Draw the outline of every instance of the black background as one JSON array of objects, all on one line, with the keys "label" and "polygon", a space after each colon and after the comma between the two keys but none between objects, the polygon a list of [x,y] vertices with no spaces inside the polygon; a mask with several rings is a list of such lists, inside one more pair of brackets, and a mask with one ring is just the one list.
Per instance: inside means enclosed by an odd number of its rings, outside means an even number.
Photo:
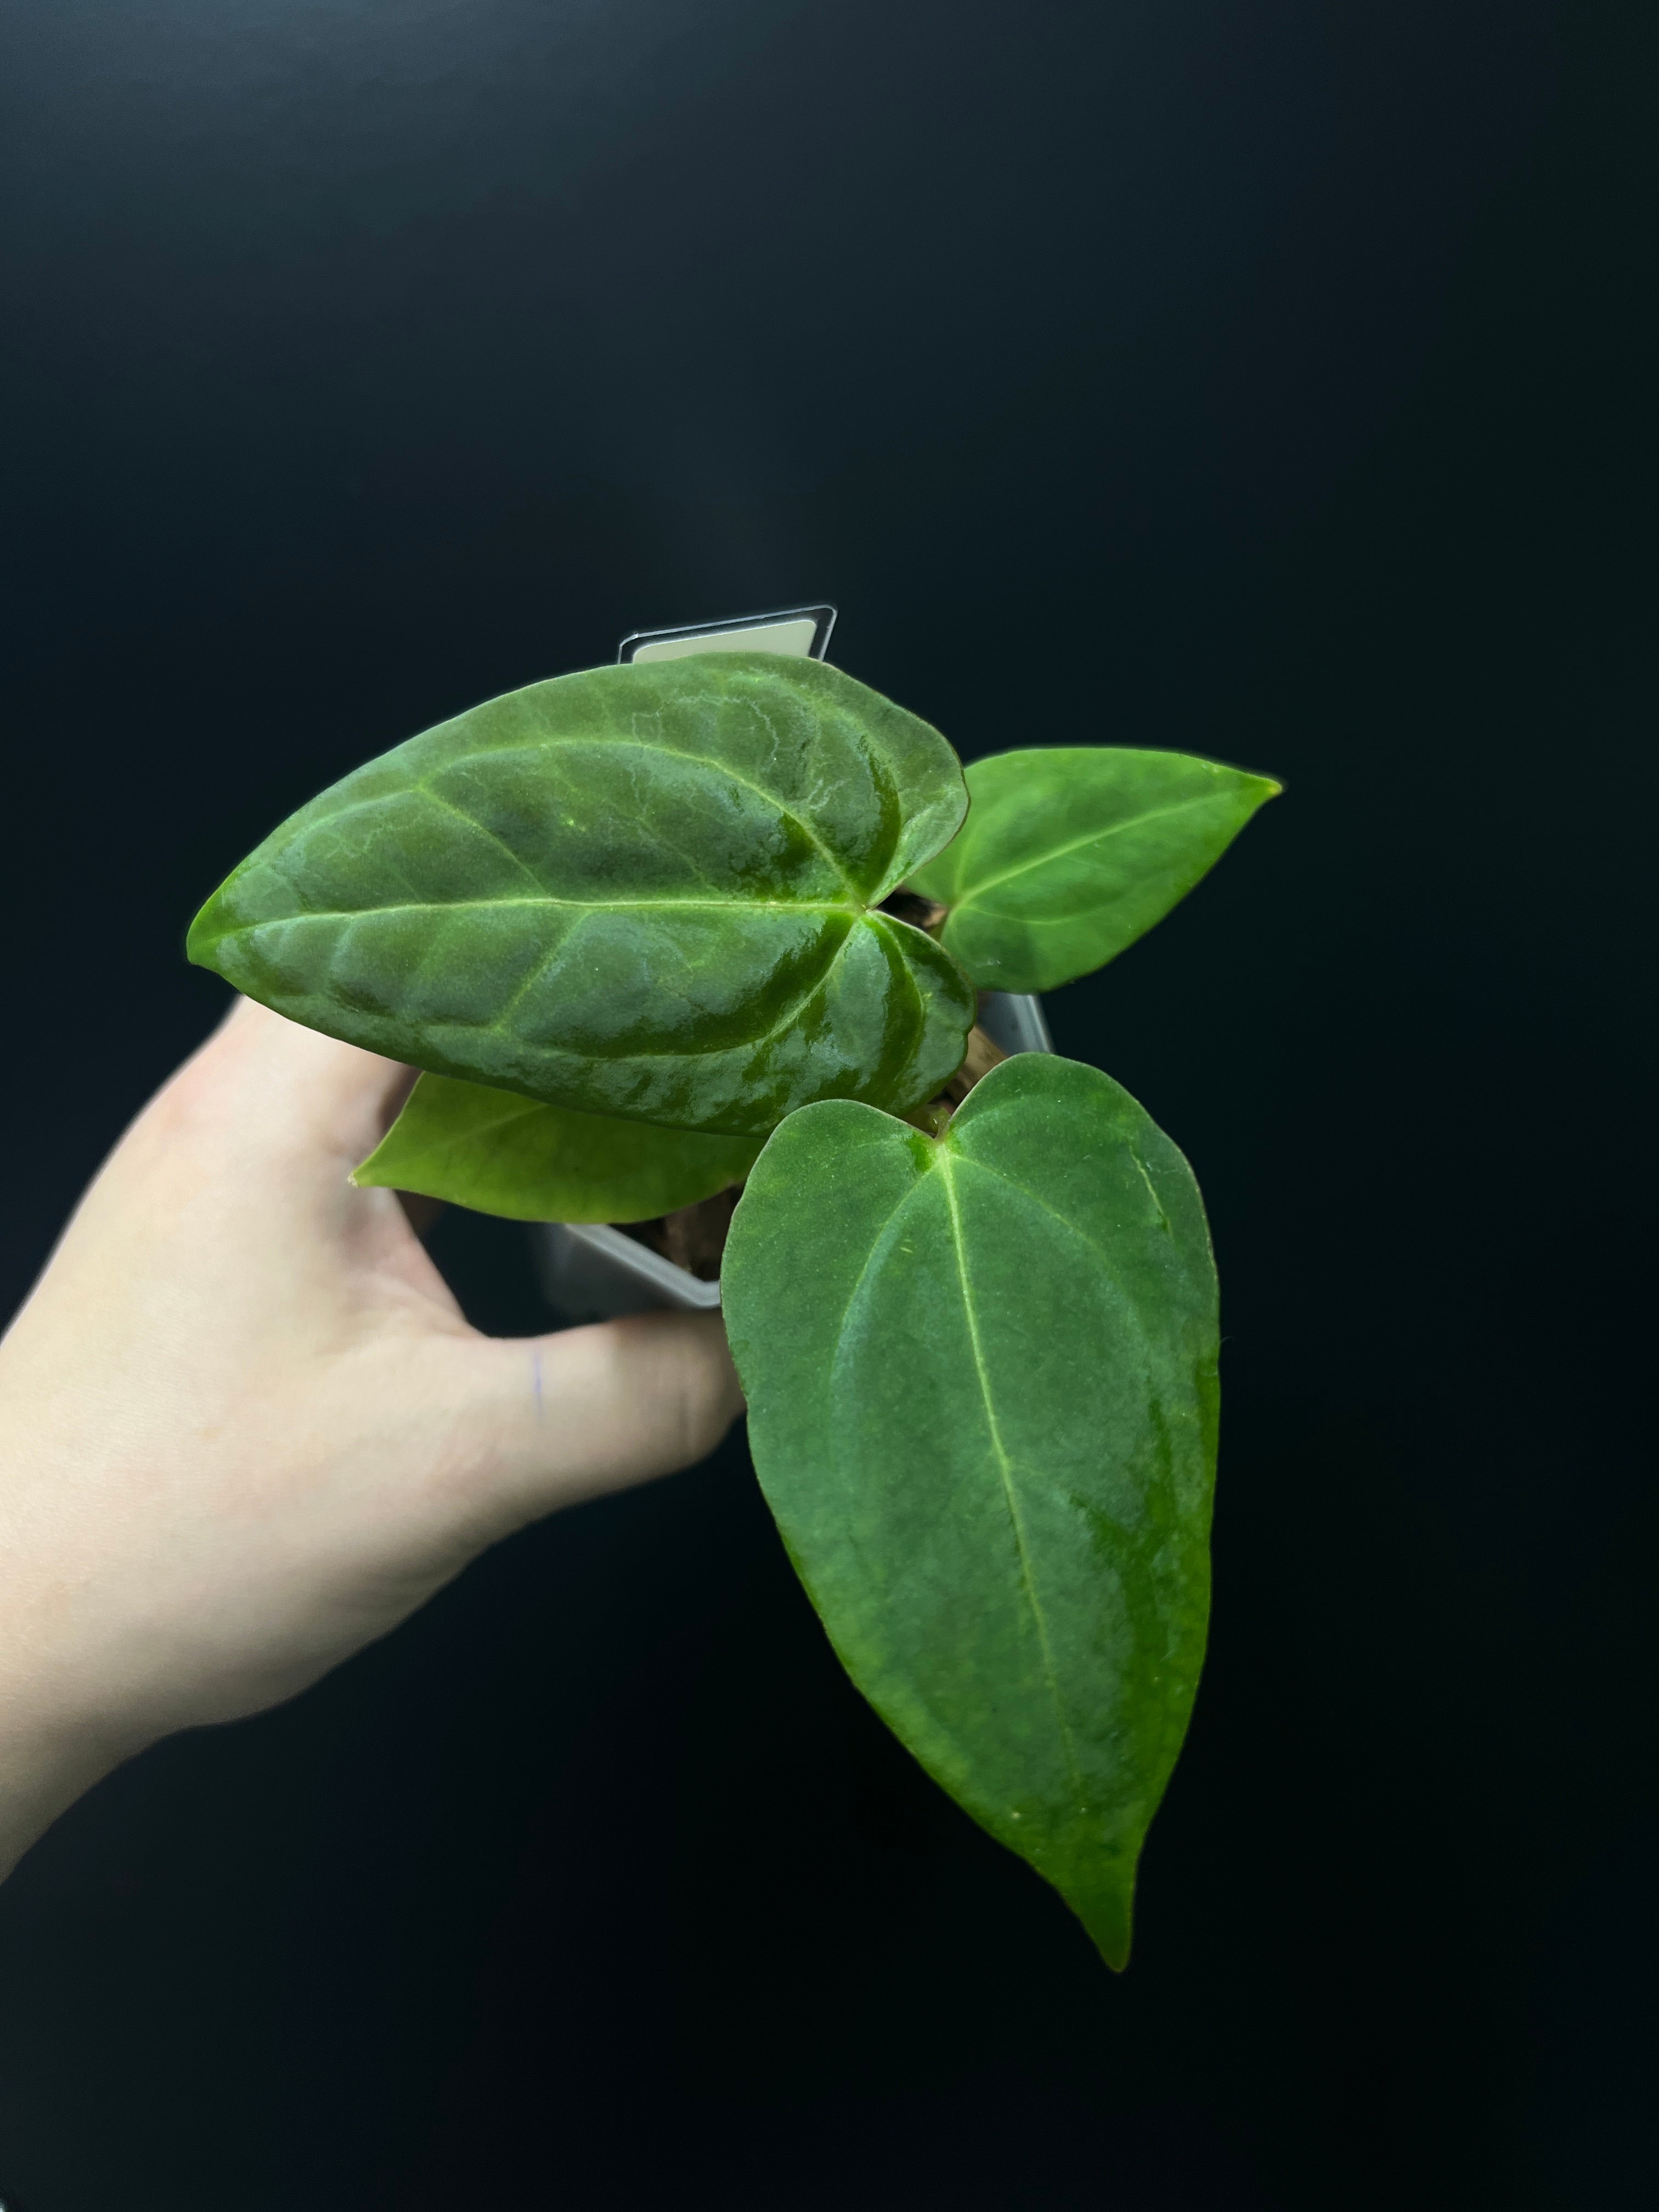
[{"label": "black background", "polygon": [[[285,1711],[158,1747],[69,1814],[0,1893],[0,2190],[9,2212],[422,2212],[436,2206],[1234,2208],[1630,2206],[1651,2202],[1650,1593],[1656,1534],[1642,1408],[1647,1121],[1635,1098],[1651,983],[1632,946],[1652,823],[1655,15],[1600,0],[12,0],[3,19],[6,1190],[0,1306],[16,1303],[102,1150],[222,1004],[179,951],[194,904],[281,814],[363,757],[489,693],[611,657],[623,631],[826,596],[843,609],[836,657],[979,752],[1026,741],[1164,743],[1279,774],[1289,787],[1195,896],[1120,964],[1049,1001],[1058,1044],[1123,1079],[1193,1158],[1213,1212],[1229,1337],[1212,1653],[1189,1745],[1146,1855],[1135,1961],[1114,1979],[1057,1901],[923,1781],[842,1681],[760,1508],[740,1443],[690,1476],[562,1517],[493,1553],[402,1631]],[[435,1243],[475,1320],[508,1332],[543,1326],[522,1231],[451,1215]]]}]

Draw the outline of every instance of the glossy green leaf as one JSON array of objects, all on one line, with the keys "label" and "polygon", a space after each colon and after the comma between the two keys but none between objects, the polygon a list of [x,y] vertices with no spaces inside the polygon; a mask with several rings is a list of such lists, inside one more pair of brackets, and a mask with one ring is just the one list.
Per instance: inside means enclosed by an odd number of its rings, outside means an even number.
[{"label": "glossy green leaf", "polygon": [[428,1073],[421,1077],[398,1120],[352,1178],[359,1185],[398,1188],[515,1219],[575,1223],[641,1221],[689,1206],[744,1179],[759,1149],[758,1139],[705,1133],[574,1112],[514,1094]]},{"label": "glossy green leaf", "polygon": [[981,988],[1032,993],[1052,989],[1105,964],[1160,920],[1209,870],[1257,809],[1281,788],[1271,780],[1179,753],[1119,748],[1032,748],[980,759],[965,771],[973,805],[956,842],[910,878],[913,888],[951,909],[941,938]]},{"label": "glossy green leaf", "polygon": [[929,1771],[981,1822],[1060,1888],[1114,1966],[1127,1958],[1136,1856],[1184,1735],[1204,1650],[1208,1595],[1207,1540],[1217,1423],[1218,1294],[1201,1201],[1188,1164],[1130,1097],[1097,1070],[1034,1054],[1001,1064],[975,1089],[940,1140],[860,1104],[815,1104],[781,1125],[759,1158],[737,1211],[721,1274],[724,1310],[749,1405],[754,1463],[790,1552],[839,1654],[860,1688]]},{"label": "glossy green leaf", "polygon": [[429,1070],[587,1112],[728,1133],[764,1133],[795,1105],[832,1096],[868,1099],[903,1110],[933,1095],[959,1064],[974,1006],[972,987],[954,959],[922,933],[872,909],[957,829],[967,801],[957,758],[938,732],[830,666],[780,655],[717,653],[564,676],[491,701],[396,748],[302,807],[232,874],[191,927],[189,956],[294,1020]]}]

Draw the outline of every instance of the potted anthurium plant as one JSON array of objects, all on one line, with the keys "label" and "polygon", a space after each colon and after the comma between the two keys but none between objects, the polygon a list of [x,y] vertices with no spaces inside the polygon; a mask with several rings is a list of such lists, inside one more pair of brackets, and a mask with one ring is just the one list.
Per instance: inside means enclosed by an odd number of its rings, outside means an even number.
[{"label": "potted anthurium plant", "polygon": [[1113,959],[1192,888],[1276,785],[1180,753],[1091,746],[1005,751],[967,769],[932,726],[828,665],[739,650],[573,673],[496,698],[403,744],[301,807],[234,872],[193,923],[189,955],[289,1018],[425,1070],[389,1134],[357,1177],[521,1218],[640,1224],[719,1201],[721,1296],[759,1479],[793,1559],[852,1679],[925,1767],[975,1818],[1059,1888],[1112,1966],[1127,1958],[1135,1863],[1187,1727],[1206,1638],[1218,1349],[1216,1275],[1199,1191],[1183,1155],[1106,1073],[1050,1054],[1002,1058],[975,1025],[979,991],[1047,991]]}]

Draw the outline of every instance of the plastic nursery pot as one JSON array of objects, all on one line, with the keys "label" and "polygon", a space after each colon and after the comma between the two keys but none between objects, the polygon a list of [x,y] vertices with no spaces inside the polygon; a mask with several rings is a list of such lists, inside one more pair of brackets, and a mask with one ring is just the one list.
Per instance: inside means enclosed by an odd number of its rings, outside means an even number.
[{"label": "plastic nursery pot", "polygon": [[[705,1280],[614,1225],[548,1223],[532,1228],[538,1271],[548,1304],[568,1323],[579,1324],[654,1309],[718,1310],[720,1301],[719,1280]],[[988,992],[980,994],[979,1025],[1005,1054],[1054,1050],[1038,996]]]}]

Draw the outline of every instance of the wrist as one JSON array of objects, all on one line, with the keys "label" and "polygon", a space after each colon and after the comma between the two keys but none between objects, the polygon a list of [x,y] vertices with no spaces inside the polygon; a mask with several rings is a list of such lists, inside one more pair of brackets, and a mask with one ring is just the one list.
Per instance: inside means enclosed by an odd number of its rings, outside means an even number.
[{"label": "wrist", "polygon": [[144,1733],[86,1693],[76,1670],[19,1647],[14,1638],[0,1634],[0,1881],[8,1875],[26,1850],[73,1802],[149,1741]]},{"label": "wrist", "polygon": [[82,1735],[66,1739],[21,1723],[0,1698],[0,1880],[8,1875],[30,1845],[82,1795],[120,1761],[106,1754],[95,1740]]}]

